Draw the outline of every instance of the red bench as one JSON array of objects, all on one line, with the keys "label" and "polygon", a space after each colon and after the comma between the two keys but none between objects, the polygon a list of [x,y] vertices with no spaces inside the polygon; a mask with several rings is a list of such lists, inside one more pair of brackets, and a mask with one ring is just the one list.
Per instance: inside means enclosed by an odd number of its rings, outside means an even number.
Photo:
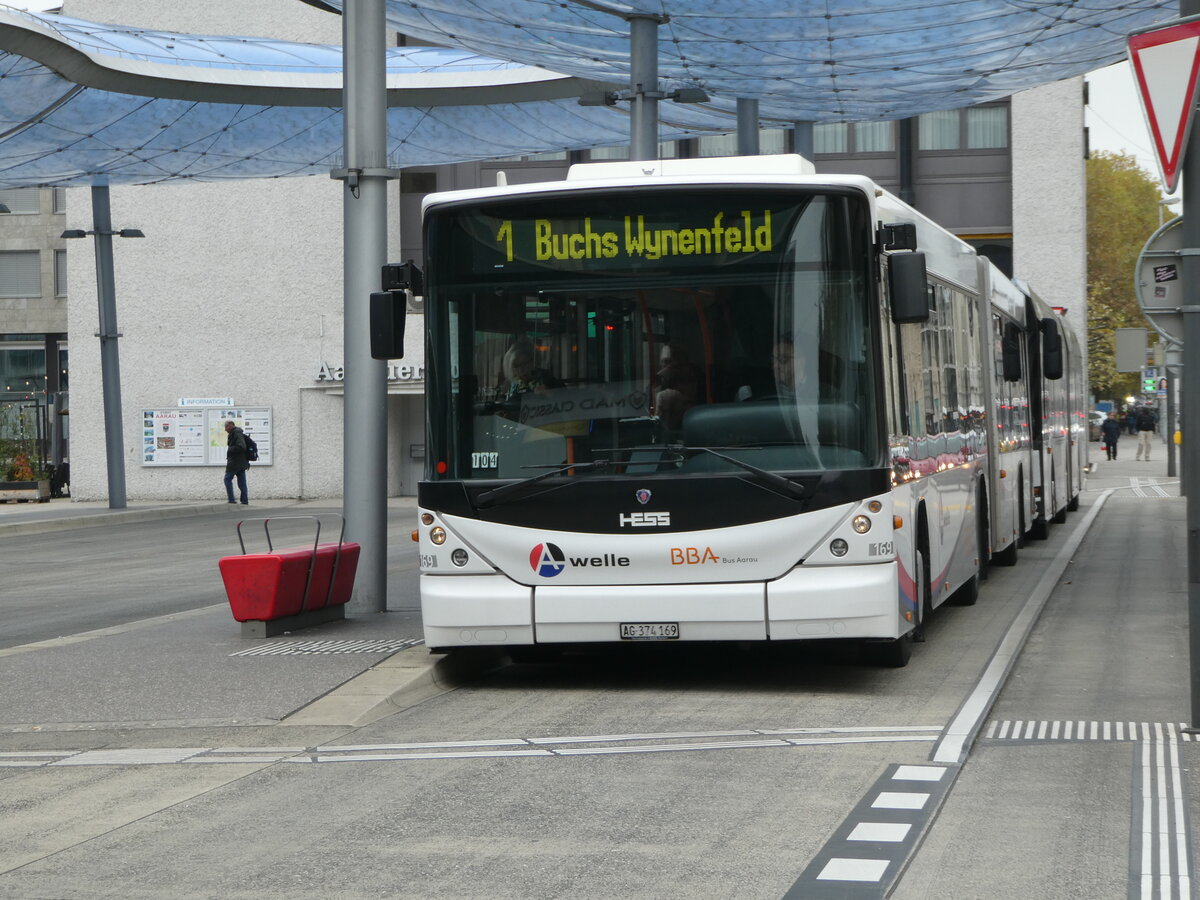
[{"label": "red bench", "polygon": [[[259,637],[282,632],[283,628],[246,627],[258,623],[282,623],[286,628],[296,628],[344,617],[343,607],[350,599],[360,553],[360,545],[352,542],[316,543],[310,547],[281,549],[271,549],[268,530],[268,552],[243,554],[219,559],[219,566],[234,619],[243,624],[243,634]],[[238,523],[238,534],[241,541],[241,522]],[[263,520],[265,529],[270,520]]]}]

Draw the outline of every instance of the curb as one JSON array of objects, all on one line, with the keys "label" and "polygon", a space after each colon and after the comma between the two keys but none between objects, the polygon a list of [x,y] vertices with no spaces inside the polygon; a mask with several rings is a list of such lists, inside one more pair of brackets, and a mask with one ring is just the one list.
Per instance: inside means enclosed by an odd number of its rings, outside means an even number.
[{"label": "curb", "polygon": [[486,672],[507,664],[508,657],[495,651],[461,652],[434,657],[423,645],[399,651],[366,671],[280,721],[280,725],[362,727],[468,683]]}]

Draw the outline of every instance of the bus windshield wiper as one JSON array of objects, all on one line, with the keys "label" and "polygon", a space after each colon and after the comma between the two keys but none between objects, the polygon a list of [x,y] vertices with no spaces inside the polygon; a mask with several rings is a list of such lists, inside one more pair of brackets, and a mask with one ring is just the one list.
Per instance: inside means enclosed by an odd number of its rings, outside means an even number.
[{"label": "bus windshield wiper", "polygon": [[[783,476],[717,451],[716,449],[706,446],[687,446],[670,444],[665,446],[668,450],[687,452],[705,452],[730,463],[756,476],[757,480],[765,486],[779,494],[796,499],[804,497],[804,488],[800,485]],[[744,448],[721,448],[724,449],[762,449],[756,448],[742,447]]]},{"label": "bus windshield wiper", "polygon": [[550,471],[531,476],[484,492],[474,499],[478,507],[486,507],[491,506],[514,494],[524,494],[526,488],[546,479],[568,472],[607,468],[612,464],[609,460],[598,460],[594,461],[568,464],[554,468]]}]

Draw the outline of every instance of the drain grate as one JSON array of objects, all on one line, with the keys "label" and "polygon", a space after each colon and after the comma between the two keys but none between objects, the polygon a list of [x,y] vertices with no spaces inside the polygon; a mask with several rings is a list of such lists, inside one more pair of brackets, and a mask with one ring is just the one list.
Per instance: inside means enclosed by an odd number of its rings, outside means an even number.
[{"label": "drain grate", "polygon": [[321,640],[280,643],[256,647],[230,654],[231,657],[275,655],[322,654],[358,653],[391,653],[423,644],[421,639],[404,639],[396,640]]}]

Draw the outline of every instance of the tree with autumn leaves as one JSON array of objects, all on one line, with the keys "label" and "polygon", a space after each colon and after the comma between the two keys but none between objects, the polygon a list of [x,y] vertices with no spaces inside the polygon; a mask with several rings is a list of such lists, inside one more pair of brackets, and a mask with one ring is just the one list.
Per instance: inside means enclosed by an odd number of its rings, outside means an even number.
[{"label": "tree with autumn leaves", "polygon": [[1088,352],[1090,385],[1097,399],[1120,399],[1140,391],[1139,374],[1117,372],[1115,366],[1116,330],[1120,328],[1144,328],[1151,332],[1151,342],[1157,336],[1141,314],[1134,286],[1134,272],[1138,257],[1148,238],[1159,226],[1161,192],[1157,180],[1140,167],[1132,155],[1098,151],[1087,162]]}]

